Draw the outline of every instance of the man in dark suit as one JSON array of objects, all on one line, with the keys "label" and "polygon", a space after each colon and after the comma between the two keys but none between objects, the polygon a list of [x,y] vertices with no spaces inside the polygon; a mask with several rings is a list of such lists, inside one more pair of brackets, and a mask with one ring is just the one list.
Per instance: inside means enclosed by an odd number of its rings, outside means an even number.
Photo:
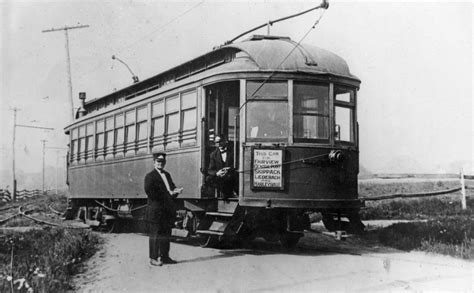
[{"label": "man in dark suit", "polygon": [[224,135],[217,135],[215,138],[215,143],[217,147],[210,155],[210,162],[208,170],[208,181],[214,184],[217,189],[221,192],[224,198],[231,197],[237,194],[238,188],[238,179],[234,167],[234,153],[229,147],[227,139]]},{"label": "man in dark suit", "polygon": [[176,208],[173,200],[182,190],[182,188],[176,188],[169,173],[164,170],[166,162],[166,153],[153,153],[154,166],[154,170],[147,174],[144,181],[144,188],[148,197],[147,218],[149,229],[149,256],[151,265],[160,266],[164,264],[172,264],[177,262],[169,257],[171,231],[176,217]]}]

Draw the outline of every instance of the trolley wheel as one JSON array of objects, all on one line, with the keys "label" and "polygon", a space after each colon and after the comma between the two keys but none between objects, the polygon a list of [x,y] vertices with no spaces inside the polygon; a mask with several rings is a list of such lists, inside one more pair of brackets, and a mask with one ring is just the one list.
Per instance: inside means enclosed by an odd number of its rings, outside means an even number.
[{"label": "trolley wheel", "polygon": [[204,237],[204,240],[200,246],[204,248],[218,248],[220,241],[221,241],[220,236],[212,235],[208,235]]},{"label": "trolley wheel", "polygon": [[350,214],[348,217],[350,224],[350,232],[353,233],[358,234],[362,234],[365,230],[365,226],[361,220],[359,213],[352,213],[354,214]]},{"label": "trolley wheel", "polygon": [[322,214],[322,221],[326,229],[331,232],[334,231],[338,230],[338,221],[334,220],[334,218],[332,215],[328,214]]},{"label": "trolley wheel", "polygon": [[334,219],[334,216],[330,214],[322,214],[323,218],[322,220],[325,227],[328,231],[332,232],[340,230],[348,231],[350,227],[350,223],[347,221],[339,221],[336,219]]},{"label": "trolley wheel", "polygon": [[114,233],[118,232],[119,229],[118,228],[117,220],[110,220],[106,221],[105,225],[101,226],[103,227],[103,231],[107,233]]},{"label": "trolley wheel", "polygon": [[117,222],[117,220],[108,220],[106,221],[101,223],[96,229],[97,231],[105,233],[117,233],[119,229],[119,225]]},{"label": "trolley wheel", "polygon": [[294,248],[302,236],[300,233],[295,233],[285,232],[282,234],[280,234],[280,242],[282,245],[284,247],[288,249]]}]

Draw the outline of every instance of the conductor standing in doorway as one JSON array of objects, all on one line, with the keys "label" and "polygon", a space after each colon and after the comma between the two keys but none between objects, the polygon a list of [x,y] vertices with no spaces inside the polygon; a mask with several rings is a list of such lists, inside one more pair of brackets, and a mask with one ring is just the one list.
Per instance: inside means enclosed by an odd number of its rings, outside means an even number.
[{"label": "conductor standing in doorway", "polygon": [[154,166],[154,170],[147,174],[144,181],[144,188],[148,198],[147,219],[149,226],[149,256],[151,265],[160,266],[164,264],[172,264],[177,262],[169,257],[171,231],[176,217],[176,208],[173,200],[178,194],[182,192],[182,188],[176,188],[169,173],[164,170],[166,163],[166,153],[153,153]]},{"label": "conductor standing in doorway", "polygon": [[210,155],[210,162],[208,170],[208,181],[212,183],[221,192],[223,197],[226,198],[237,195],[238,187],[237,175],[233,166],[234,165],[233,150],[229,148],[228,141],[224,135],[217,135],[215,138],[215,143],[217,147]]}]

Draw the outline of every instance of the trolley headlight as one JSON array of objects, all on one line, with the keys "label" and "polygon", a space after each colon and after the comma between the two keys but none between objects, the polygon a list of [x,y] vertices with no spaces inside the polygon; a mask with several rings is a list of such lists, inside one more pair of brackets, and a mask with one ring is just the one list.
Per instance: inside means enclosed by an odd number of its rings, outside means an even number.
[{"label": "trolley headlight", "polygon": [[330,162],[342,162],[344,159],[344,154],[339,150],[331,150],[331,151],[328,156]]}]

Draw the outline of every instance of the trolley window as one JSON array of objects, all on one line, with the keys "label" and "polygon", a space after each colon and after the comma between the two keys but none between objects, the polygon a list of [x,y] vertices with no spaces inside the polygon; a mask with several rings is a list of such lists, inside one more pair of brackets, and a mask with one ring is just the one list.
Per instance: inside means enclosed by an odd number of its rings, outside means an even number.
[{"label": "trolley window", "polygon": [[105,145],[104,152],[107,157],[107,155],[111,155],[113,154],[114,136],[114,118],[113,116],[105,119]]},{"label": "trolley window", "polygon": [[96,138],[95,157],[97,158],[102,157],[104,154],[105,140],[104,132],[105,124],[103,119],[96,121]]},{"label": "trolley window", "polygon": [[335,86],[335,128],[334,133],[335,141],[341,143],[355,143],[355,103],[354,90],[347,88],[339,86]]},{"label": "trolley window", "polygon": [[84,159],[85,149],[85,126],[80,126],[79,129],[78,138],[79,136],[78,151],[78,160],[80,160]]},{"label": "trolley window", "polygon": [[147,129],[148,129],[147,124],[147,120],[148,116],[147,107],[145,106],[137,109],[137,122],[136,126],[137,146],[137,152],[141,152],[142,150],[146,150],[147,143],[146,142],[148,134]]},{"label": "trolley window", "polygon": [[288,86],[287,82],[277,82],[249,81],[247,84],[247,139],[250,141],[268,140],[273,141],[286,141],[288,138]]},{"label": "trolley window", "polygon": [[115,137],[114,154],[117,155],[123,155],[124,147],[124,115],[122,114],[117,114],[115,117]]},{"label": "trolley window", "polygon": [[85,157],[86,159],[90,159],[93,158],[94,142],[94,123],[90,123],[86,125],[86,143],[85,152],[86,150]]},{"label": "trolley window", "polygon": [[163,142],[164,128],[165,130],[164,123],[164,101],[162,100],[152,104],[152,137],[151,141],[153,150],[163,150]]},{"label": "trolley window", "polygon": [[178,143],[178,133],[180,129],[180,117],[179,113],[180,103],[179,96],[174,96],[166,99],[165,104],[165,109],[166,113],[165,118],[166,122],[165,129],[166,138],[165,145],[167,149],[173,149],[178,148],[179,144]]},{"label": "trolley window", "polygon": [[71,135],[71,141],[72,139],[71,146],[71,162],[77,160],[78,150],[78,128],[76,128],[72,130]]},{"label": "trolley window", "polygon": [[196,90],[191,92],[183,93],[181,96],[181,109],[182,113],[181,118],[182,119],[181,126],[182,133],[181,138],[181,146],[186,146],[195,145],[197,141],[196,131],[197,123],[197,94]]},{"label": "trolley window", "polygon": [[295,142],[316,142],[318,141],[327,142],[329,138],[329,85],[319,85],[303,83],[294,83],[294,105],[293,109],[294,121],[293,129]]},{"label": "trolley window", "polygon": [[125,152],[127,155],[134,154],[135,150],[136,128],[135,124],[136,118],[136,113],[134,108],[133,110],[127,111],[125,114],[125,124],[126,122],[125,131]]},{"label": "trolley window", "polygon": [[281,99],[286,100],[288,95],[288,87],[287,82],[277,82],[271,81],[273,82],[255,81],[247,81],[247,99],[251,99],[255,98],[256,99],[260,98],[267,99]]}]

